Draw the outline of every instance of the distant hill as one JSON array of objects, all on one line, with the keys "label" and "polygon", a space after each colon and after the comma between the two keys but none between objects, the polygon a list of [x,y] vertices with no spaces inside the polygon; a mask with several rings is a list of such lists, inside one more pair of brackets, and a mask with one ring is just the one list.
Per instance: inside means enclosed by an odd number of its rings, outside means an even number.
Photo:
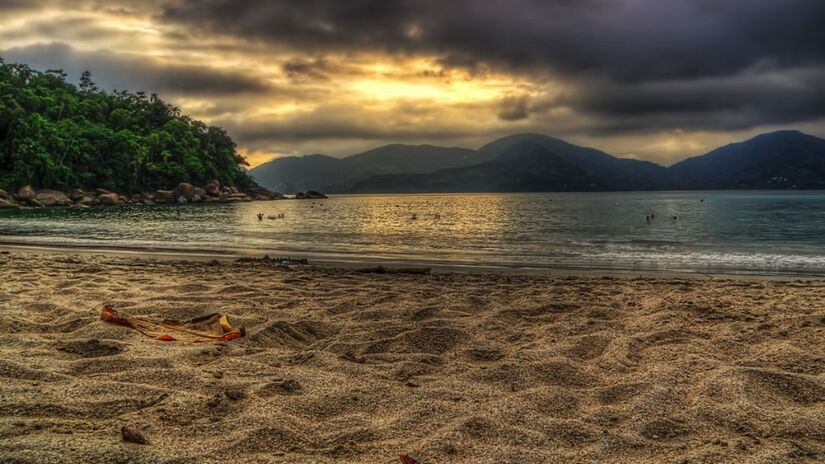
[{"label": "distant hill", "polygon": [[825,188],[825,140],[793,130],[788,130],[759,135],[749,140],[724,146],[703,155],[687,159],[670,167],[668,171],[668,182],[673,188],[696,189],[746,189]]},{"label": "distant hill", "polygon": [[334,193],[456,192],[547,191],[600,191],[690,189],[801,188],[825,188],[825,140],[795,131],[781,131],[759,136],[745,142],[729,145],[666,168],[649,162],[618,158],[598,150],[574,145],[559,139],[539,134],[515,134],[498,139],[476,150],[427,146],[390,145],[341,159],[321,155],[281,158],[249,171],[258,182],[275,190],[289,192],[310,189],[319,189]]},{"label": "distant hill", "polygon": [[251,169],[249,173],[260,184],[275,191],[292,192],[312,189],[333,193],[349,192],[355,183],[371,176],[400,173],[425,173],[448,168],[468,165],[474,163],[475,150],[461,148],[451,148],[426,145],[411,145],[391,144],[341,159],[319,154],[301,157],[288,157],[278,158]]}]

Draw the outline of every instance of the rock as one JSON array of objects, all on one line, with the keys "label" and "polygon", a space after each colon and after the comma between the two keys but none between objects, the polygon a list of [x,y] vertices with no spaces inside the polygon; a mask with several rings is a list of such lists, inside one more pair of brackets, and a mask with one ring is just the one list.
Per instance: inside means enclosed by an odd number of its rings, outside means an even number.
[{"label": "rock", "polygon": [[90,205],[94,203],[95,199],[93,197],[89,196],[85,196],[78,200],[77,199],[76,204],[86,205]]},{"label": "rock", "polygon": [[142,433],[136,430],[129,428],[123,425],[121,429],[121,434],[124,441],[137,444],[144,445],[148,445],[149,441],[144,437]]},{"label": "rock", "polygon": [[81,203],[75,203],[70,206],[70,208],[81,209],[89,208],[89,206],[85,204]]},{"label": "rock", "polygon": [[97,188],[96,191],[98,195],[102,195],[114,193],[114,192],[101,188]]},{"label": "rock", "polygon": [[178,199],[183,196],[187,201],[192,201],[193,197],[195,193],[192,184],[188,183],[181,183],[174,189],[174,198]]},{"label": "rock", "polygon": [[78,202],[85,197],[86,197],[86,192],[81,189],[76,188],[71,190],[70,190],[68,194],[68,198],[72,200],[74,202]]},{"label": "rock", "polygon": [[156,203],[174,203],[175,199],[174,191],[168,190],[157,190],[154,195],[153,200]]},{"label": "rock", "polygon": [[56,206],[67,206],[72,203],[68,196],[62,192],[53,190],[42,190],[36,193],[35,198],[37,200],[47,207]]},{"label": "rock", "polygon": [[125,203],[129,203],[130,201],[128,198],[122,195],[118,195],[117,197],[120,203],[125,204]]},{"label": "rock", "polygon": [[202,198],[206,197],[207,196],[207,192],[204,188],[198,187],[194,187],[193,192],[194,190],[194,194],[199,196]]},{"label": "rock", "polygon": [[150,199],[144,199],[143,202],[144,205],[154,205],[155,203]]},{"label": "rock", "polygon": [[308,190],[306,193],[307,197],[313,199],[324,199],[329,198],[324,194],[320,192],[312,190]]},{"label": "rock", "polygon": [[12,197],[4,190],[0,189],[0,199],[5,200],[12,200]]},{"label": "rock", "polygon": [[217,180],[213,180],[205,185],[204,190],[211,196],[219,196],[221,191],[220,188],[220,184]]},{"label": "rock", "polygon": [[145,200],[154,200],[154,194],[150,192],[144,192],[142,195],[142,199]]},{"label": "rock", "polygon": [[189,201],[185,196],[181,195],[182,196],[178,196],[176,202],[179,204],[185,204]]},{"label": "rock", "polygon": [[121,198],[118,194],[114,193],[103,194],[99,195],[98,199],[101,204],[110,206],[119,204]]},{"label": "rock", "polygon": [[143,198],[142,194],[136,193],[130,196],[131,201],[134,202],[141,202]]},{"label": "rock", "polygon": [[21,209],[20,205],[14,202],[10,199],[8,199],[0,198],[0,209]]},{"label": "rock", "polygon": [[17,200],[23,200],[28,201],[35,200],[36,194],[35,190],[29,185],[27,185],[20,188],[17,193]]},{"label": "rock", "polygon": [[253,198],[260,200],[285,199],[285,197],[281,194],[277,192],[273,192],[265,188],[259,186],[255,186],[248,189],[248,193],[249,192]]},{"label": "rock", "polygon": [[202,201],[202,196],[196,193],[193,197],[192,200],[192,202],[198,202]]},{"label": "rock", "polygon": [[45,205],[36,199],[29,199],[31,200],[27,200],[27,202],[30,206],[34,207],[41,208],[45,207]]},{"label": "rock", "polygon": [[303,192],[297,192],[294,197],[296,199],[306,199],[307,197],[305,193]]}]

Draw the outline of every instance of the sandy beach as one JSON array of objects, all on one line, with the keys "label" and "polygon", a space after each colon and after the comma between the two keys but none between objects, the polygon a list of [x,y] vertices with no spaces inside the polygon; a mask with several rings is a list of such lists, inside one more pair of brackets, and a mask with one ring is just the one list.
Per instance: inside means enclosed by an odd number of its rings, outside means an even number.
[{"label": "sandy beach", "polygon": [[[207,262],[5,251],[0,256],[0,351],[0,461],[8,463],[73,462],[394,463],[402,452],[424,464],[568,462],[595,463],[743,463],[822,462],[825,452],[825,281],[708,278],[437,273],[429,275],[364,273],[349,269],[302,266],[282,267],[269,262]],[[153,340],[134,331],[98,320],[105,302],[127,314],[154,319],[186,319],[216,311],[228,314],[234,324],[246,327],[247,337],[229,342],[197,346]],[[151,442],[147,446],[123,442],[120,430],[124,425],[139,431]]]}]

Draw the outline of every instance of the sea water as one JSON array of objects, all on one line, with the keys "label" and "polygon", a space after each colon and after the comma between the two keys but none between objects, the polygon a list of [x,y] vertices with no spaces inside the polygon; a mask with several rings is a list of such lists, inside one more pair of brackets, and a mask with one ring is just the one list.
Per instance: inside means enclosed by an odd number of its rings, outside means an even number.
[{"label": "sea water", "polygon": [[[172,206],[134,206],[69,209],[0,210],[0,242],[31,245],[202,251],[241,254],[263,254],[343,261],[374,261],[538,268],[825,274],[825,192],[819,191],[691,192],[373,195],[334,196],[326,200],[286,200],[266,202]],[[259,221],[256,213],[264,213],[264,219]]]}]

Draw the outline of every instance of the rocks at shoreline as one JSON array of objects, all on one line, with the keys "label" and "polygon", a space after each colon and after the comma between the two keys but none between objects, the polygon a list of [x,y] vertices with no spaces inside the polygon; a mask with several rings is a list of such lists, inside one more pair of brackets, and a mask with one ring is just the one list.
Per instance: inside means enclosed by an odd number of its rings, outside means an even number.
[{"label": "rocks at shoreline", "polygon": [[101,188],[90,193],[78,188],[72,189],[66,193],[50,189],[36,190],[30,185],[22,186],[14,195],[0,189],[0,209],[19,209],[25,207],[73,207],[80,208],[100,205],[105,206],[128,205],[179,204],[206,202],[216,202],[223,203],[243,201],[262,201],[288,199],[284,195],[256,186],[243,191],[234,186],[222,186],[216,179],[201,187],[195,186],[189,183],[181,183],[172,190],[157,190],[153,192],[135,193],[124,195]]},{"label": "rocks at shoreline", "polygon": [[297,192],[295,195],[295,199],[324,199],[328,198],[327,195],[317,191],[312,190],[308,190],[305,192]]}]

